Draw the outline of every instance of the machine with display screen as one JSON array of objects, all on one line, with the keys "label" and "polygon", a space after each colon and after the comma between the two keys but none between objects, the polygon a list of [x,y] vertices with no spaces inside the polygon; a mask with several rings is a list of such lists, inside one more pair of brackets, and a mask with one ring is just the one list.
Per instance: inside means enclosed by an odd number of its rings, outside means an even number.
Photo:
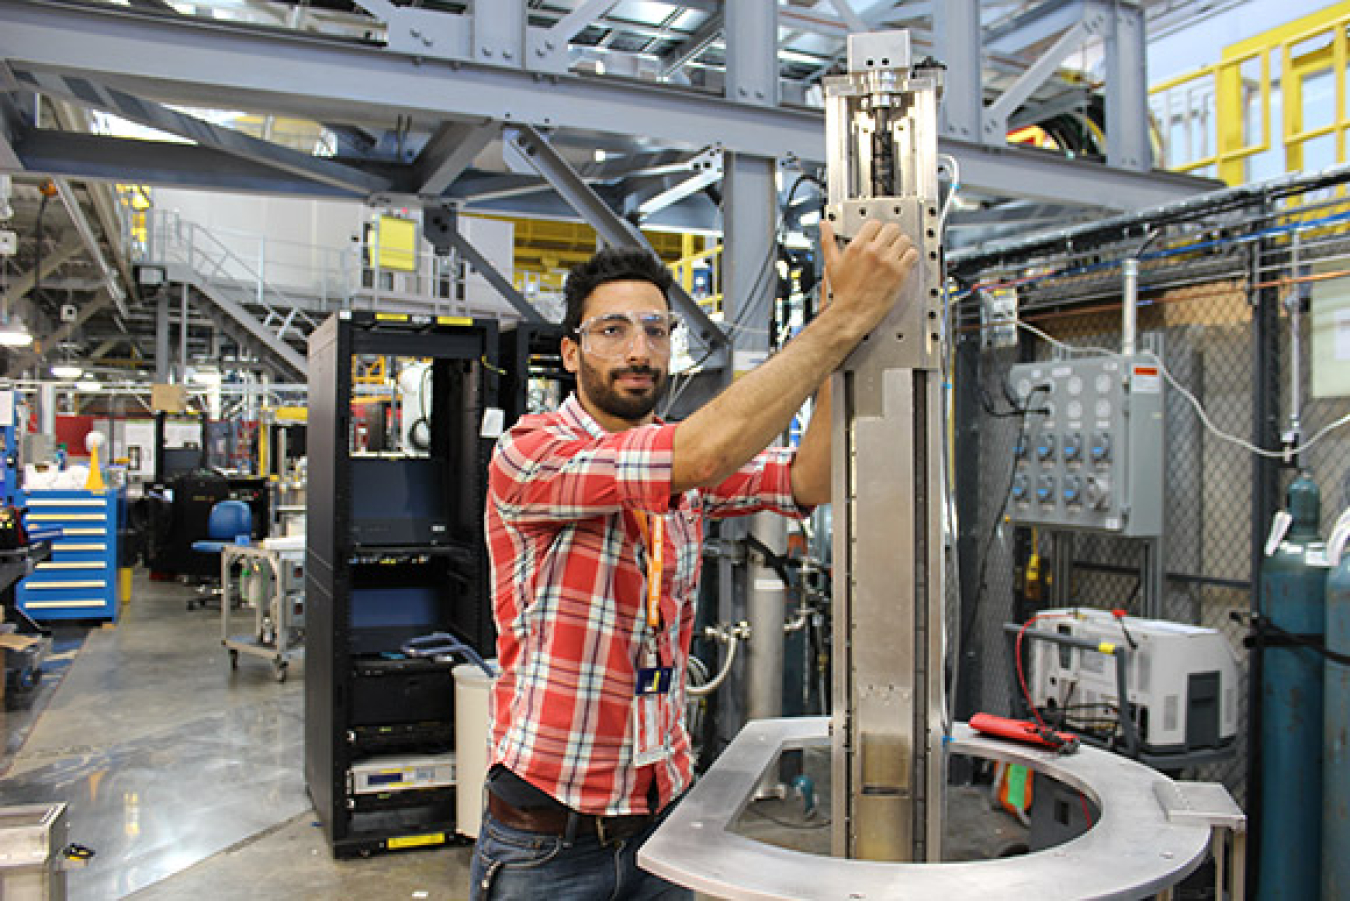
[{"label": "machine with display screen", "polygon": [[[1135,755],[1154,765],[1165,765],[1166,759],[1233,751],[1237,733],[1239,681],[1236,656],[1225,638],[1215,630],[1175,622],[1138,618],[1096,609],[1043,610],[1025,634],[1030,638],[1048,637],[1053,640],[1036,640],[1030,650],[1028,681],[1032,701],[1047,721],[1129,752],[1129,737],[1122,720],[1129,718],[1136,741]],[[1072,646],[1054,641],[1055,635],[1081,639]],[[1115,655],[1120,654],[1123,664],[1116,666]]]}]

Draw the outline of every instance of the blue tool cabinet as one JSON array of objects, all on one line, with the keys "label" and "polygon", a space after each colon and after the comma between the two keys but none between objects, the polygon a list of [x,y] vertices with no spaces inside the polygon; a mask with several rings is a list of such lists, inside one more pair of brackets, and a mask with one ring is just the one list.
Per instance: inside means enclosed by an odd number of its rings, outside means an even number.
[{"label": "blue tool cabinet", "polygon": [[25,521],[29,530],[54,527],[62,529],[62,537],[52,542],[50,559],[38,564],[33,572],[18,585],[15,596],[19,608],[33,620],[88,619],[116,620],[118,608],[118,535],[123,504],[123,492],[119,489],[101,490],[52,489],[21,491],[17,502],[26,509]]}]

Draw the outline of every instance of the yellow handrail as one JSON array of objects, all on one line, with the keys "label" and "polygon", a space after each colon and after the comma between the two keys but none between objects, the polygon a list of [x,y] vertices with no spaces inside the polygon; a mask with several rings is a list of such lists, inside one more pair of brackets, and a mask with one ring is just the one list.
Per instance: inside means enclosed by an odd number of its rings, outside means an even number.
[{"label": "yellow handrail", "polygon": [[[675,279],[699,304],[709,314],[721,313],[722,302],[720,266],[723,246],[719,244],[700,250],[693,250],[695,236],[685,234],[681,258],[667,264]],[[697,286],[695,279],[696,270],[708,270],[709,282],[706,286]]]},{"label": "yellow handrail", "polygon": [[[1346,114],[1345,85],[1347,58],[1346,26],[1350,24],[1350,2],[1344,2],[1225,48],[1220,62],[1166,80],[1152,87],[1149,92],[1164,142],[1164,166],[1184,172],[1210,171],[1232,186],[1248,181],[1248,160],[1279,148],[1284,151],[1284,171],[1302,170],[1307,144],[1320,138],[1334,136],[1336,162],[1345,162],[1346,136],[1350,123]],[[1303,120],[1305,81],[1326,72],[1332,73],[1335,89],[1334,109],[1328,123],[1308,128]],[[1279,145],[1272,142],[1271,108],[1278,95],[1282,106]],[[1331,45],[1301,50],[1301,44],[1327,38]],[[1279,62],[1278,79],[1272,81],[1272,57]],[[1259,140],[1249,139],[1253,125],[1259,125]],[[1247,69],[1254,60],[1258,71],[1254,79]]]}]

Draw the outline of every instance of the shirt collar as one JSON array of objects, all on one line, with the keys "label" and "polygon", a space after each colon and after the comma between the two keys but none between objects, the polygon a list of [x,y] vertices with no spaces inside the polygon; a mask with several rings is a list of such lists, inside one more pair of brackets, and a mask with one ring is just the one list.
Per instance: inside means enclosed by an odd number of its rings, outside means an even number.
[{"label": "shirt collar", "polygon": [[580,429],[595,438],[603,438],[607,433],[582,405],[577,394],[572,392],[563,404],[559,411],[568,423]]},{"label": "shirt collar", "polygon": [[[597,439],[604,438],[611,434],[598,423],[584,407],[580,401],[578,396],[574,391],[567,399],[558,410],[567,422]],[[655,416],[652,424],[659,425],[664,424],[664,420]]]}]

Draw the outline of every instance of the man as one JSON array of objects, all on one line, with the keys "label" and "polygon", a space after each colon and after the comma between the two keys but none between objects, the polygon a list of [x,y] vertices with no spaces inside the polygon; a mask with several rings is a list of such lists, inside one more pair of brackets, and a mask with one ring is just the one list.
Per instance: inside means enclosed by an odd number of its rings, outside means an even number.
[{"label": "man", "polygon": [[[472,897],[501,899],[692,898],[691,894],[637,868],[636,850],[692,780],[690,744],[682,719],[704,520],[772,509],[796,517],[829,500],[831,419],[826,378],[891,309],[918,255],[896,226],[871,223],[841,252],[828,223],[821,230],[831,304],[781,351],[680,424],[662,423],[652,414],[667,385],[671,335],[677,324],[666,298],[672,279],[660,262],[645,252],[605,250],[572,271],[565,286],[563,365],[578,376],[577,392],[556,413],[524,417],[499,443],[490,467],[486,517],[501,675],[493,688],[487,805],[471,869]],[[798,449],[767,448],[822,383],[815,414]]]}]

